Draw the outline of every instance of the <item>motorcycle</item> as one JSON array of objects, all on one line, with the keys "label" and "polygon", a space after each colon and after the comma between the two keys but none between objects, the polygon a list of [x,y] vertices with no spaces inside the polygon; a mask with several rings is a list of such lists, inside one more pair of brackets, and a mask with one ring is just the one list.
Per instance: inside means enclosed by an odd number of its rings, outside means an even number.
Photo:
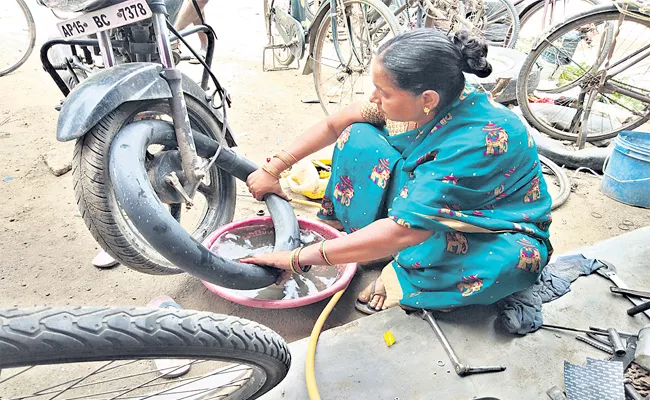
[{"label": "motorcycle", "polygon": [[[56,12],[72,12],[74,16],[56,24],[62,37],[45,42],[40,52],[42,64],[64,95],[57,126],[57,140],[62,141],[77,140],[72,162],[75,196],[81,214],[90,232],[103,249],[122,264],[143,273],[164,275],[186,272],[215,284],[236,289],[250,289],[264,287],[276,281],[279,272],[264,267],[236,262],[219,256],[200,244],[203,238],[234,218],[236,193],[235,177],[243,180],[258,167],[231,150],[236,144],[226,118],[226,110],[232,101],[211,70],[215,37],[213,29],[205,23],[177,32],[173,26],[183,0],[36,0]],[[299,244],[298,223],[289,204],[274,194],[265,198],[276,227],[276,249],[293,249]],[[181,40],[204,67],[200,85],[176,68],[181,59],[170,43]],[[205,60],[187,43],[184,37],[203,31],[209,37]],[[62,62],[52,63],[50,50],[56,46],[69,46],[69,56]],[[190,235],[181,225],[187,215],[195,221]],[[93,56],[101,56],[102,64],[98,69]]]}]

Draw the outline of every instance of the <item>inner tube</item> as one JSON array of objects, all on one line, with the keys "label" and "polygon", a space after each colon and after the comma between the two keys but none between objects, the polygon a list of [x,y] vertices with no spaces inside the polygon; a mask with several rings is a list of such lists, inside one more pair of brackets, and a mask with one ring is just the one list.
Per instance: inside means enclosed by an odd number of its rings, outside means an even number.
[{"label": "inner tube", "polygon": [[[237,262],[223,257],[211,251],[196,240],[172,217],[155,193],[145,169],[145,153],[150,144],[162,144],[177,145],[172,124],[157,120],[144,120],[128,124],[116,134],[111,145],[109,157],[109,172],[117,202],[144,239],[165,258],[179,268],[198,278],[223,287],[240,290],[256,289],[266,287],[276,282],[282,271],[274,268]],[[298,222],[292,208],[287,201],[271,193],[264,198],[275,227],[275,251],[292,250],[300,245]],[[256,165],[228,148],[222,147],[215,161],[216,165],[244,182],[249,174],[257,169]],[[221,145],[204,135],[196,134],[195,139],[197,153],[204,158],[212,158]]]}]

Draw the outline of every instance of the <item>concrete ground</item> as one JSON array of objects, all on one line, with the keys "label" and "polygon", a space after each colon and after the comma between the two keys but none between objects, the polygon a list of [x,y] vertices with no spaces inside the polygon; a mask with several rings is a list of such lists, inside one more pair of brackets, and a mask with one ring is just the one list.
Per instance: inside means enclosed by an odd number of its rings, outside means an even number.
[{"label": "concrete ground", "polygon": [[[323,332],[318,344],[315,371],[321,397],[325,399],[428,399],[463,400],[490,396],[502,399],[546,399],[546,390],[554,386],[564,389],[563,366],[565,361],[582,366],[588,358],[607,359],[606,354],[574,339],[575,333],[543,329],[522,337],[507,333],[497,319],[495,307],[465,307],[450,313],[434,314],[461,361],[472,366],[505,365],[507,371],[491,374],[473,375],[462,378],[456,375],[452,365],[429,325],[417,315],[407,315],[401,309],[395,308]],[[627,299],[609,292],[610,281],[594,273],[590,276],[578,278],[571,286],[571,291],[562,297],[543,306],[544,323],[587,329],[591,326],[606,328],[613,327],[621,331],[636,332],[649,321],[643,313],[631,318],[624,312],[633,305]],[[645,228],[592,245],[579,251],[587,257],[609,261],[617,268],[619,276],[632,288],[643,290],[650,288],[650,228]],[[291,344],[293,362],[288,377],[262,399],[302,400],[308,398],[305,381],[304,364],[308,338]],[[397,342],[389,348],[384,342],[383,334],[391,330]]]}]

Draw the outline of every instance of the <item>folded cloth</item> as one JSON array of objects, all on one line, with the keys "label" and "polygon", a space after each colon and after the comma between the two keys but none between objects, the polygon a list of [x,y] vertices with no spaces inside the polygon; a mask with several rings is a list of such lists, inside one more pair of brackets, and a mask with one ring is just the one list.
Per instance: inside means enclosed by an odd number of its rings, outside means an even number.
[{"label": "folded cloth", "polygon": [[582,254],[559,256],[556,261],[547,265],[534,285],[527,289],[513,294],[501,300],[496,304],[499,311],[499,318],[509,332],[524,335],[539,329],[543,322],[542,309],[542,304],[557,299],[570,291],[570,284],[580,276],[589,274],[604,266],[599,260],[585,258]]}]

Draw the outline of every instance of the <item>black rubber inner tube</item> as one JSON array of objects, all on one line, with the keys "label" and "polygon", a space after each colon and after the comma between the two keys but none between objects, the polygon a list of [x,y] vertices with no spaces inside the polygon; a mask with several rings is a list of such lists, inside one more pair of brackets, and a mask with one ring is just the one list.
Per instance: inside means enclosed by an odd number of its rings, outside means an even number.
[{"label": "black rubber inner tube", "polygon": [[[111,145],[109,160],[109,172],[117,202],[144,239],[165,258],[179,268],[198,278],[226,288],[246,290],[266,287],[276,282],[281,271],[273,268],[237,262],[223,257],[211,251],[196,240],[175,220],[156,195],[145,170],[145,155],[149,144],[163,144],[176,145],[174,127],[165,121],[147,120],[132,123],[121,129],[115,136]],[[299,229],[297,220],[292,208],[288,202],[276,195],[272,194],[265,197],[265,201],[273,220],[275,231],[275,251],[291,250],[300,245]],[[215,162],[217,166],[241,180],[245,181],[249,174],[257,169],[256,165],[227,148],[222,148]],[[202,157],[211,158],[219,148],[219,144],[205,135],[194,134],[197,152]]]}]

